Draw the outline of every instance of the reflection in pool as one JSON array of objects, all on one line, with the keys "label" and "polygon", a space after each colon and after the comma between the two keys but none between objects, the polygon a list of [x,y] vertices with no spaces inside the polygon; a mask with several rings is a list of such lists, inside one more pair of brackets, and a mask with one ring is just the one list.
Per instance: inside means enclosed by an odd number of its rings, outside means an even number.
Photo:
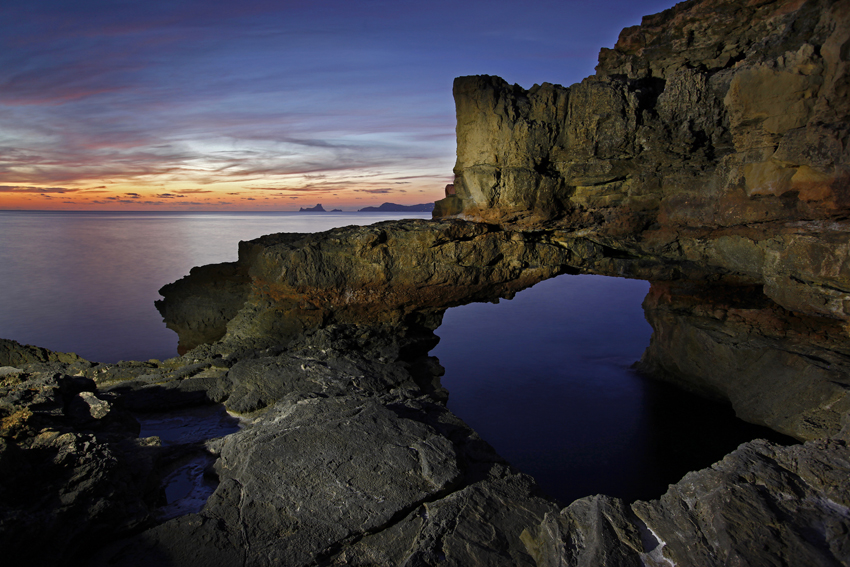
[{"label": "reflection in pool", "polygon": [[742,443],[760,436],[785,443],[794,441],[770,430],[737,420],[731,407],[704,399],[642,376],[630,368],[648,346],[652,330],[644,318],[641,303],[649,287],[648,282],[598,276],[561,276],[541,283],[500,304],[472,304],[448,310],[437,333],[442,341],[431,353],[447,369],[441,383],[449,392],[448,407],[463,419],[513,465],[536,478],[546,492],[565,503],[586,495],[602,493],[628,500],[657,498],[689,471],[709,466]]}]

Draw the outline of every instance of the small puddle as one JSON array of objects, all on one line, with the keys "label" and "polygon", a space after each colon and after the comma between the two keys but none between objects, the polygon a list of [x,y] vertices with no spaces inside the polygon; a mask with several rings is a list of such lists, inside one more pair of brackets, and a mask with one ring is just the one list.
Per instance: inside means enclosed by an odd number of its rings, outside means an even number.
[{"label": "small puddle", "polygon": [[159,413],[152,413],[134,414],[141,426],[139,437],[159,436],[164,446],[205,442],[207,440],[228,435],[237,432],[240,428],[240,420],[228,414],[223,405],[208,405]]},{"label": "small puddle", "polygon": [[158,510],[157,515],[163,521],[184,515],[199,512],[217,487],[217,481],[205,475],[207,468],[212,465],[215,459],[211,456],[206,454],[199,454],[166,476],[163,480],[167,504]]},{"label": "small puddle", "polygon": [[187,514],[199,512],[214,491],[218,482],[204,473],[215,461],[213,455],[198,449],[197,445],[211,439],[225,436],[239,431],[241,425],[240,420],[228,414],[222,405],[212,405],[159,413],[136,414],[136,418],[141,425],[140,438],[155,436],[160,438],[164,447],[176,447],[187,444],[187,456],[175,463],[176,467],[163,478],[163,485],[167,503],[157,511],[157,516],[163,521]]}]

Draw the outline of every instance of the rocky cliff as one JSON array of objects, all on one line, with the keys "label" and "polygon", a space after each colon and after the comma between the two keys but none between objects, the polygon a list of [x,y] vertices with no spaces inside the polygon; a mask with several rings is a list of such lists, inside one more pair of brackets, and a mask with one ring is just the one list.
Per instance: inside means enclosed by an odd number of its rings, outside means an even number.
[{"label": "rocky cliff", "polygon": [[850,11],[847,1],[687,1],[623,31],[614,49],[601,51],[596,75],[568,88],[545,83],[525,90],[493,76],[465,77],[455,80],[458,150],[453,195],[437,203],[436,216],[455,214],[472,220],[505,224],[566,227],[626,254],[657,257],[667,262],[690,261],[765,287],[765,293],[780,305],[798,312],[850,319],[847,223],[850,185],[848,30]]},{"label": "rocky cliff", "polygon": [[[241,243],[237,262],[194,268],[188,277],[163,287],[157,307],[180,338],[182,356],[169,360],[104,365],[7,341],[0,342],[0,537],[7,559],[35,564],[158,565],[850,565],[850,351],[847,338],[850,309],[847,220],[850,0],[694,0],[645,19],[641,26],[624,30],[614,50],[603,50],[596,75],[568,88],[546,84],[526,91],[492,76],[457,79],[458,147],[455,185],[434,211],[436,221],[398,221],[311,234],[279,234]],[[444,309],[467,302],[496,300],[556,274],[583,272],[647,279],[653,284],[643,306],[655,333],[638,367],[647,374],[729,402],[739,415],[806,441],[792,447],[752,440],[708,469],[689,473],[657,500],[632,502],[596,495],[559,506],[446,409],[438,361],[428,356]],[[247,419],[241,432],[171,449],[155,437],[140,439],[132,411],[140,412],[219,402]],[[218,486],[202,510],[165,520],[162,479],[189,450],[216,462],[206,473]]]},{"label": "rocky cliff", "polygon": [[[559,273],[586,272],[648,279],[654,283],[644,306],[655,335],[638,367],[647,374],[731,403],[739,416],[813,443],[787,450],[754,442],[712,468],[687,477],[656,503],[630,505],[602,497],[577,502],[522,532],[525,549],[539,565],[610,564],[849,563],[842,533],[848,524],[846,496],[833,492],[848,479],[845,442],[850,434],[850,365],[847,322],[850,314],[850,268],[848,264],[848,154],[850,2],[780,1],[745,2],[706,0],[683,3],[623,31],[614,50],[602,50],[596,75],[568,88],[544,83],[527,91],[493,76],[463,77],[455,81],[458,151],[453,190],[435,206],[436,223],[392,223],[313,236],[271,237],[243,244],[238,264],[220,269],[242,273],[244,299],[222,303],[218,311],[237,314],[219,318],[214,334],[226,340],[276,336],[282,341],[330,323],[380,324],[426,333],[435,327],[444,308],[467,301],[493,299]],[[192,346],[190,327],[199,323],[185,298],[204,297],[208,281],[194,275],[163,289],[161,309],[172,327]],[[736,542],[742,533],[769,543],[759,552]],[[818,494],[788,503],[783,494]],[[795,517],[813,522],[806,528],[794,527]],[[783,526],[762,534],[761,525]]]}]

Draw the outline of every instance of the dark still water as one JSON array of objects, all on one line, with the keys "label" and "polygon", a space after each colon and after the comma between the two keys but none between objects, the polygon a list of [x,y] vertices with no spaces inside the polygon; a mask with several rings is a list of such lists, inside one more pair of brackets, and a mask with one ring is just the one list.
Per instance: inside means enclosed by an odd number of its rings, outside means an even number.
[{"label": "dark still water", "polygon": [[[736,420],[729,409],[645,379],[629,370],[648,344],[651,330],[644,320],[641,303],[648,287],[647,282],[592,276],[563,276],[537,285],[500,304],[473,304],[448,310],[438,333],[442,339],[433,353],[447,370],[443,382],[450,393],[449,407],[472,426],[510,462],[535,477],[550,494],[566,503],[581,496],[603,492],[628,499],[657,497],[689,470],[708,466],[743,441],[772,434]],[[100,362],[175,357],[177,336],[165,327],[154,305],[160,287],[187,274],[192,266],[236,260],[238,242],[274,232],[315,232],[335,227],[405,217],[428,218],[429,214],[325,213],[84,213],[0,212],[0,337],[76,354]],[[185,492],[175,496],[175,502],[194,502],[198,467],[190,463],[174,485]]]},{"label": "dark still water", "polygon": [[792,441],[768,429],[737,420],[731,408],[643,377],[630,368],[648,346],[651,332],[640,305],[649,288],[648,282],[598,276],[561,276],[541,283],[497,304],[472,304],[448,310],[437,333],[442,339],[433,353],[447,370],[442,382],[449,392],[448,407],[471,426],[507,460],[536,479],[548,493],[566,504],[581,496],[602,493],[631,500],[657,498],[689,471],[709,466],[742,443],[761,436],[783,442]]}]

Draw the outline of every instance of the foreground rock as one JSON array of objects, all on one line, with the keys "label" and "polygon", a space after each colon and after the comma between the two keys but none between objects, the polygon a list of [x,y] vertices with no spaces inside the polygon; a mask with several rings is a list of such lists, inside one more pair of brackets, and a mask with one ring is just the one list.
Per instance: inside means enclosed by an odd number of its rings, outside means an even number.
[{"label": "foreground rock", "polygon": [[818,441],[790,447],[780,447],[766,441],[754,441],[745,444],[709,469],[689,473],[658,500],[627,505],[620,500],[601,496],[580,499],[556,514],[548,514],[541,525],[524,533],[523,538],[539,566],[626,565],[850,565],[850,485],[846,482],[850,473],[850,449],[843,441]]},{"label": "foreground rock", "polygon": [[0,497],[0,541],[6,561],[42,565],[70,563],[84,555],[105,536],[135,530],[150,520],[150,507],[155,501],[157,493],[146,490],[152,472],[156,449],[154,440],[138,440],[138,424],[122,407],[118,396],[96,390],[95,381],[85,376],[93,365],[76,356],[23,345],[3,340],[0,345]]},{"label": "foreground rock", "polygon": [[[124,565],[152,565],[163,559],[177,565],[310,565],[320,561],[401,564],[413,556],[449,556],[461,565],[468,545],[490,550],[485,554],[499,564],[533,564],[518,537],[524,527],[557,507],[540,496],[532,480],[509,468],[457,418],[427,400],[380,400],[364,396],[342,396],[278,403],[248,428],[224,441],[217,469],[222,482],[202,513],[170,521],[110,550],[105,556]],[[479,514],[444,515],[439,510],[463,508],[478,501]],[[513,504],[500,518],[487,517],[490,511],[508,503]],[[443,545],[435,545],[435,534],[442,536]],[[431,531],[433,539],[416,542]],[[475,538],[460,536],[466,531]]]},{"label": "foreground rock", "polygon": [[[420,360],[414,373],[402,352],[418,356],[414,337],[406,341],[377,327],[331,326],[291,342],[286,350],[276,345],[258,349],[255,342],[224,342],[163,362],[96,364],[77,359],[72,363],[29,362],[7,373],[4,403],[2,470],[11,472],[0,502],[4,556],[37,565],[106,564],[137,565],[224,565],[267,564],[306,565],[324,562],[393,564],[400,555],[423,557],[430,563],[441,557],[485,557],[497,564],[533,564],[518,535],[557,508],[528,477],[513,469],[441,403],[445,396],[435,384],[440,367]],[[175,447],[163,447],[156,437],[137,441],[138,426],[122,407],[149,411],[211,403],[216,400],[250,413],[252,419],[241,432],[206,442],[206,451],[218,458],[212,471],[219,484],[203,511],[163,522],[157,509],[164,505],[161,482],[178,456]],[[32,349],[6,341],[11,350],[26,352]],[[41,391],[65,398],[45,398]],[[47,363],[51,376],[42,376]],[[44,469],[33,476],[32,466]]]},{"label": "foreground rock", "polygon": [[[1,495],[4,556],[37,565],[403,565],[585,565],[698,564],[703,565],[796,563],[801,558],[811,565],[848,564],[850,450],[843,441],[818,441],[785,448],[761,440],[745,444],[710,469],[691,473],[658,500],[630,504],[603,496],[583,498],[562,509],[540,492],[533,479],[514,470],[439,401],[442,395],[422,373],[414,377],[407,361],[392,355],[398,345],[380,343],[380,328],[332,326],[290,343],[287,349],[222,342],[165,362],[94,364],[85,362],[51,363],[51,377],[39,375],[46,362],[27,363],[5,383],[4,407],[31,408],[33,415],[17,426],[5,416],[0,466],[11,483]],[[251,412],[251,420],[240,432],[205,443],[217,462],[209,472],[219,484],[202,511],[163,521],[156,510],[163,504],[160,483],[174,458],[156,439],[134,440],[138,430],[121,405],[158,410],[158,400],[176,398],[182,405],[203,403],[196,392]],[[17,392],[29,392],[29,406]]]}]

